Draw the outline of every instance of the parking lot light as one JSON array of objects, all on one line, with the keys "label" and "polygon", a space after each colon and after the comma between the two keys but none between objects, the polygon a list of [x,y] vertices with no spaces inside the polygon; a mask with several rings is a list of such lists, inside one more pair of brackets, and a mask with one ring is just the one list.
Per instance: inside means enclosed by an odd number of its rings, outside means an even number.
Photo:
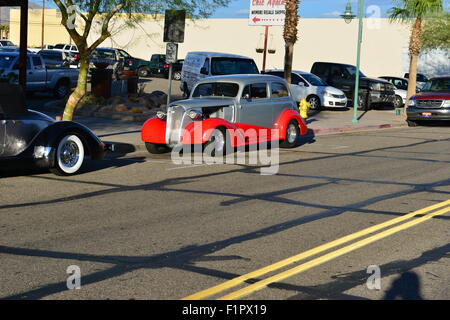
[{"label": "parking lot light", "polygon": [[[355,77],[355,90],[353,102],[354,106],[354,114],[353,118],[352,123],[358,123],[357,112],[358,105],[359,87],[359,80],[360,71],[359,73],[360,65],[360,55],[362,40],[363,22],[364,0],[358,0],[358,13],[359,27],[358,31],[357,52],[357,57]],[[345,20],[348,25],[355,17],[352,12],[350,1],[348,0],[344,14],[340,16]]]}]

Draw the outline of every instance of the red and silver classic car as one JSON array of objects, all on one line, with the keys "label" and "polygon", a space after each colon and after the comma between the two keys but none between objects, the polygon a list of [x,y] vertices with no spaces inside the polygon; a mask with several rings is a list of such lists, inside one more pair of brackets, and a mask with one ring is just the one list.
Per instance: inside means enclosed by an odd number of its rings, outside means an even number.
[{"label": "red and silver classic car", "polygon": [[166,112],[159,112],[156,117],[152,118],[145,122],[141,131],[141,137],[150,153],[163,153],[169,148],[181,145],[213,145],[211,149],[215,155],[222,154],[234,148],[251,144],[280,140],[280,147],[291,148],[296,147],[300,136],[306,134],[308,130],[304,120],[300,116],[295,102],[291,96],[287,83],[282,78],[266,75],[229,75],[223,76],[211,77],[197,83],[189,99],[173,102],[167,108]]}]

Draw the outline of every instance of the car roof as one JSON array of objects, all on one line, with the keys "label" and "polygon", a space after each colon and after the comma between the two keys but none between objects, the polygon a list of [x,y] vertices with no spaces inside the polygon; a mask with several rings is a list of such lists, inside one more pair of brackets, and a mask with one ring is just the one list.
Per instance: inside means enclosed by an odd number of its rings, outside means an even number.
[{"label": "car roof", "polygon": [[188,53],[187,55],[191,54],[204,55],[202,56],[216,57],[235,58],[252,59],[250,58],[245,56],[234,54],[223,53],[215,52],[197,51],[193,51]]},{"label": "car roof", "polygon": [[[20,52],[15,51],[7,52],[1,52],[0,50],[0,55],[18,56],[20,55]],[[38,55],[40,54],[33,53],[29,51],[27,51],[27,56],[36,57],[40,56]]]},{"label": "car roof", "polygon": [[272,81],[281,82],[279,81],[286,82],[279,77],[270,75],[258,74],[237,74],[235,75],[228,75],[214,76],[206,78],[198,82],[198,84],[202,83],[217,82],[233,82],[238,83],[244,85],[257,82],[258,81]]},{"label": "car roof", "polygon": [[408,79],[403,77],[389,76],[381,76],[377,78],[388,78],[397,79],[404,80],[408,81]]}]

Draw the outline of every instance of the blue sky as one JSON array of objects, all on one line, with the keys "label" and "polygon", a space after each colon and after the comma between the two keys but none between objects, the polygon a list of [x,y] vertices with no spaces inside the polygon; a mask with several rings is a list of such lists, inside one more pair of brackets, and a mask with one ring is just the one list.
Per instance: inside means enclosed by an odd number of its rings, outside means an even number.
[{"label": "blue sky", "polygon": [[[301,17],[306,18],[337,18],[345,9],[347,0],[300,0],[299,12]],[[248,11],[250,4],[250,0],[232,0],[228,7],[217,11],[211,18],[244,18],[248,17]],[[381,16],[383,17],[386,15],[386,11],[393,6],[393,0],[365,0],[365,7],[367,8],[372,5],[376,5],[380,7]],[[357,12],[358,0],[351,0],[353,12],[355,15]]]},{"label": "blue sky", "polygon": [[[300,0],[300,8],[299,13],[302,18],[339,18],[339,15],[344,12],[347,0]],[[231,1],[228,7],[217,10],[210,18],[247,18],[250,4],[250,0],[231,0]],[[386,17],[387,10],[394,6],[394,0],[364,0],[366,9],[374,5],[380,8],[381,17]],[[357,14],[358,0],[350,0],[354,14]],[[55,8],[56,6],[53,1],[46,0],[48,8],[49,7]],[[449,5],[450,0],[444,0],[445,5]],[[34,0],[34,2],[40,5],[42,1]],[[373,17],[373,13],[367,14],[366,15]]]}]

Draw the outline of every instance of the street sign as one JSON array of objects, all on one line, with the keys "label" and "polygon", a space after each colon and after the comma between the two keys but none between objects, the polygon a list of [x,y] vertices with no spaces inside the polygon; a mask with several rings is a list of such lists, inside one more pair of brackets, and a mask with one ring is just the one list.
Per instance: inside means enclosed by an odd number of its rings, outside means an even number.
[{"label": "street sign", "polygon": [[284,26],[285,20],[285,0],[250,0],[249,25],[252,26]]},{"label": "street sign", "polygon": [[166,42],[183,43],[184,41],[185,24],[186,10],[165,10],[164,38],[163,41]]},{"label": "street sign", "polygon": [[166,46],[166,63],[169,64],[176,63],[177,59],[178,44],[174,43],[167,43]]}]

